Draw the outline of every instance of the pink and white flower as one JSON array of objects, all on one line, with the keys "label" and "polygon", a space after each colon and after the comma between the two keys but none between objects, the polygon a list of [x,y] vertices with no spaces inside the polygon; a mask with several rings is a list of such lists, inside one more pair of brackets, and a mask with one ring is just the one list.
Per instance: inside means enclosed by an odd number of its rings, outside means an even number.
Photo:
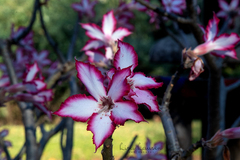
[{"label": "pink and white flower", "polygon": [[97,1],[92,1],[92,2],[89,0],[81,0],[81,2],[72,3],[71,7],[76,11],[78,12],[80,16],[84,16],[84,15],[90,18],[93,18],[95,15],[94,8],[93,10],[94,7],[97,3]]},{"label": "pink and white flower", "polygon": [[161,87],[164,83],[157,83],[154,78],[148,77],[147,77],[142,73],[141,72],[135,73],[133,71],[138,64],[138,59],[137,54],[134,49],[130,44],[120,41],[118,41],[118,47],[119,49],[115,55],[113,64],[114,66],[117,70],[126,68],[130,67],[131,71],[131,74],[127,79],[128,84],[131,86],[131,91],[127,97],[134,100],[136,104],[144,104],[148,107],[151,112],[158,112],[159,110],[157,99],[158,98],[151,93],[148,89]]},{"label": "pink and white flower", "polygon": [[87,129],[93,133],[93,142],[95,145],[97,150],[110,135],[112,135],[115,129],[116,125],[124,125],[125,121],[129,119],[138,123],[145,120],[138,110],[138,106],[134,102],[130,101],[124,101],[123,96],[127,95],[131,87],[127,84],[126,77],[130,76],[130,68],[126,68],[122,70],[116,71],[109,83],[108,87],[103,86],[103,80],[104,78],[100,71],[94,66],[88,63],[81,62],[76,60],[76,68],[78,73],[77,76],[82,82],[86,87],[91,96],[87,96],[82,94],[73,95],[66,99],[61,105],[59,109],[54,114],[64,117],[70,117],[74,120],[84,122],[88,121],[88,125]]},{"label": "pink and white flower", "polygon": [[[91,38],[86,44],[83,48],[84,51],[92,49],[97,49],[103,47],[107,47],[114,48],[115,44],[115,42],[119,39],[121,40],[126,36],[130,35],[131,33],[128,29],[121,27],[117,29],[115,29],[116,27],[116,19],[114,16],[114,15],[113,11],[111,11],[109,12],[103,16],[102,25],[102,29],[98,26],[97,25],[88,23],[86,24],[81,23],[82,29],[83,27],[86,31],[86,35]],[[112,50],[112,54],[110,57],[112,58],[114,54]]]},{"label": "pink and white flower", "polygon": [[180,14],[184,13],[182,11],[186,9],[186,5],[185,0],[162,0],[162,4],[167,12],[172,13]]},{"label": "pink and white flower", "polygon": [[[46,87],[47,87],[46,83],[44,81],[44,77],[42,77],[40,70],[36,62],[35,63],[31,65],[27,65],[27,72],[24,77],[25,77],[23,83],[20,84],[20,88],[22,86],[24,87],[24,91],[28,92],[26,93],[24,92],[13,95],[13,99],[20,101],[32,102],[33,104],[46,114],[51,118],[51,114],[50,113],[45,106],[45,103],[52,100],[53,93],[51,89],[47,89]],[[20,91],[18,86],[17,86],[14,88],[18,87],[18,91]]]},{"label": "pink and white flower", "polygon": [[219,36],[217,36],[218,32],[218,26],[219,20],[214,13],[212,20],[209,20],[209,22],[206,28],[204,36],[205,43],[202,44],[197,46],[193,51],[193,53],[199,56],[210,52],[214,52],[214,54],[219,56],[223,58],[226,56],[229,56],[233,58],[237,59],[236,54],[236,52],[234,48],[236,44],[240,41],[240,37],[235,33],[227,34],[223,34]]}]

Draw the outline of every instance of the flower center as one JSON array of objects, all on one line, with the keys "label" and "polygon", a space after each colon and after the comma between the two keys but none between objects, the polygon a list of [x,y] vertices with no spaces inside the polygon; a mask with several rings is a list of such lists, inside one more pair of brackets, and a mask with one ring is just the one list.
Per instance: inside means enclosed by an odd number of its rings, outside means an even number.
[{"label": "flower center", "polygon": [[128,77],[127,80],[127,82],[130,86],[132,90],[134,87],[134,80],[132,80],[132,79]]},{"label": "flower center", "polygon": [[106,97],[102,97],[100,100],[100,102],[99,106],[100,110],[97,112],[99,113],[106,112],[104,113],[109,112],[109,110],[113,109],[114,105],[114,104],[111,98],[107,96]]}]

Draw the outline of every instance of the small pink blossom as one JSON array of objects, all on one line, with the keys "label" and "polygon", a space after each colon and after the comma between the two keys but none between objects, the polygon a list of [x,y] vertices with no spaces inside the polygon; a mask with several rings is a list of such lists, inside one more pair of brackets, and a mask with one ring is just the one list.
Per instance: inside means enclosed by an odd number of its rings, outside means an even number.
[{"label": "small pink blossom", "polygon": [[88,63],[81,62],[76,60],[76,68],[78,73],[77,76],[82,82],[86,87],[91,96],[87,96],[82,94],[73,95],[66,99],[61,105],[59,109],[54,114],[64,117],[70,117],[74,120],[84,122],[88,121],[88,125],[87,129],[93,133],[93,142],[95,145],[97,150],[110,135],[112,135],[115,129],[116,125],[124,125],[125,121],[129,119],[138,123],[145,120],[138,110],[138,106],[131,101],[127,101],[123,100],[123,96],[128,94],[130,87],[127,83],[126,79],[130,74],[130,68],[126,68],[122,70],[116,71],[109,83],[108,87],[104,87],[103,80],[104,78],[100,71],[94,66]]},{"label": "small pink blossom", "polygon": [[236,52],[234,48],[236,44],[240,41],[240,37],[235,33],[227,34],[223,34],[219,36],[217,36],[217,35],[219,31],[218,26],[219,20],[214,13],[213,18],[214,19],[209,20],[209,22],[206,28],[204,36],[205,43],[198,45],[193,51],[193,53],[199,56],[200,55],[202,55],[212,52],[216,55],[220,56],[221,57],[229,56],[233,58],[237,59],[236,54]]}]

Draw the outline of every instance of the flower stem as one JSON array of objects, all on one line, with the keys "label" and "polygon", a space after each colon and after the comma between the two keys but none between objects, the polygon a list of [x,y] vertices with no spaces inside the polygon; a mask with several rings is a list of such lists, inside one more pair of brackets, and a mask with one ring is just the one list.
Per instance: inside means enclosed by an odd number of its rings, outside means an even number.
[{"label": "flower stem", "polygon": [[114,158],[112,152],[112,145],[113,147],[112,143],[113,139],[112,140],[112,135],[110,136],[104,141],[103,148],[101,153],[103,158],[103,160],[114,160]]}]

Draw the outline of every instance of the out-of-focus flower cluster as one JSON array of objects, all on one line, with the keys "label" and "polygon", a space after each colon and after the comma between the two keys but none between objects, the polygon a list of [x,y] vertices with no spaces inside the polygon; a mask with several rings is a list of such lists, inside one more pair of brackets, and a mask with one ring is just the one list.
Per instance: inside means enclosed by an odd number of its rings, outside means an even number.
[{"label": "out-of-focus flower cluster", "polygon": [[[4,62],[0,64],[0,68],[2,72],[2,75],[0,79],[0,96],[1,94],[0,102],[1,106],[6,102],[12,100],[16,100],[20,101],[31,102],[37,107],[49,116],[51,116],[50,111],[48,111],[45,105],[47,102],[51,100],[53,95],[52,90],[48,89],[45,81],[45,76],[49,76],[54,73],[57,69],[58,62],[53,62],[48,58],[49,52],[45,50],[39,52],[34,48],[33,34],[32,30],[26,37],[20,40],[15,51],[10,55],[13,60],[13,65],[17,77],[20,82],[11,86],[10,79],[7,69]],[[15,32],[14,25],[12,25],[12,30],[11,34],[10,39],[13,39],[18,36],[24,31],[25,27],[19,27]]]}]

